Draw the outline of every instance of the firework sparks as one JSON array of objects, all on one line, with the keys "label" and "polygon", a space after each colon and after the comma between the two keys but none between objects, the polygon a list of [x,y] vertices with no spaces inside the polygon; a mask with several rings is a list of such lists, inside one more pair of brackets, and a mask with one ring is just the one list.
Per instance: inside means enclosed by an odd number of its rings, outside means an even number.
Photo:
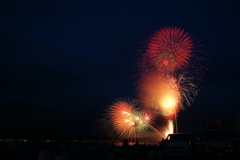
[{"label": "firework sparks", "polygon": [[[182,75],[179,75],[177,83],[178,83],[179,89],[181,96],[180,109],[184,110],[185,108],[185,106],[190,107],[188,106],[192,106],[191,105],[194,100],[194,98],[198,93],[197,85],[195,85],[195,84],[191,82],[194,78],[192,77],[187,77],[181,74]],[[184,105],[185,103],[186,105]]]},{"label": "firework sparks", "polygon": [[106,113],[106,115],[104,119],[104,124],[106,131],[111,137],[124,138],[124,139],[129,138],[136,138],[137,134],[138,133],[142,133],[148,130],[149,128],[155,130],[153,131],[159,132],[152,126],[154,119],[154,117],[150,110],[145,110],[147,109],[140,111],[137,107],[136,109],[136,104],[133,100],[125,99],[120,99],[113,103],[109,108]]},{"label": "firework sparks", "polygon": [[[156,111],[168,121],[168,124],[165,132],[165,136],[170,133],[173,133],[173,120],[181,109],[185,109],[185,106],[190,106],[198,92],[197,87],[192,81],[202,80],[204,66],[198,62],[205,59],[204,57],[194,58],[193,50],[195,46],[193,39],[186,31],[176,28],[166,27],[154,33],[149,39],[147,45],[146,50],[137,61],[137,66],[140,72],[140,79],[137,83],[138,99],[145,107],[149,108],[155,112]],[[150,112],[145,110],[141,110],[137,108],[135,102],[128,99],[116,100],[108,109],[104,121],[105,130],[112,136],[120,138],[136,138],[136,134],[145,132],[149,128],[161,134],[152,126],[154,118]]]},{"label": "firework sparks", "polygon": [[[193,51],[194,46],[193,39],[187,32],[178,28],[166,27],[156,32],[149,38],[146,50],[137,61],[140,69],[140,86],[138,86],[137,90],[140,91],[140,97],[145,104],[145,106],[150,106],[156,109],[167,119],[171,119],[177,114],[180,109],[185,109],[185,106],[190,106],[194,99],[197,94],[197,86],[193,83],[194,77],[188,77],[185,75],[192,74],[194,69],[198,72],[198,67],[192,67],[190,62],[192,61],[195,62]],[[187,71],[188,67],[191,66],[191,71]],[[179,73],[184,72],[181,74]]]},{"label": "firework sparks", "polygon": [[168,74],[176,71],[181,69],[185,70],[188,68],[191,57],[192,57],[193,43],[192,37],[186,32],[185,31],[178,28],[176,28],[166,27],[156,32],[149,38],[146,52],[141,55],[141,57],[138,62],[141,69],[141,72],[145,72],[149,70],[149,69],[153,70],[157,70],[163,73],[167,73]]}]

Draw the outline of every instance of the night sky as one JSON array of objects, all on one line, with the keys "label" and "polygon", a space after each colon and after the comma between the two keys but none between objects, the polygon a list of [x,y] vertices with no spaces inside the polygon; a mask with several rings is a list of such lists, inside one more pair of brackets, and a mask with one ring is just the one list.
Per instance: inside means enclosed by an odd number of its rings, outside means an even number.
[{"label": "night sky", "polygon": [[10,1],[5,0],[0,2],[0,14],[1,18],[0,33],[0,115],[1,135],[9,135],[20,134],[27,135],[50,134],[78,135],[83,134],[96,134],[97,122],[104,110],[117,98],[127,96],[135,99],[136,95],[133,75],[137,74],[135,68],[138,54],[147,38],[163,27],[180,27],[197,39],[204,45],[203,49],[207,52],[209,61],[208,70],[201,85],[199,94],[190,108],[179,113],[178,119],[179,131],[201,133],[200,121],[204,118],[228,117],[232,131],[237,131],[237,118],[240,114],[239,90],[240,86],[239,80],[240,36],[240,17],[239,2],[235,0],[222,1],[204,0],[195,1],[189,0],[184,1],[174,0],[163,1],[159,0],[117,1],[101,1],[93,0],[85,1],[40,0]]}]

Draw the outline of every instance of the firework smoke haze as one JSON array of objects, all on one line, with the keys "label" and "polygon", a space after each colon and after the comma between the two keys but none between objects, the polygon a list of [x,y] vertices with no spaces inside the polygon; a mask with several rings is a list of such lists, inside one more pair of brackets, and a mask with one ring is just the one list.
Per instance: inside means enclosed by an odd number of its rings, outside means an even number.
[{"label": "firework smoke haze", "polygon": [[144,76],[144,78],[140,81],[137,89],[139,101],[146,107],[157,111],[160,115],[165,117],[166,119],[170,119],[174,117],[177,113],[178,112],[181,100],[181,96],[179,91],[179,87],[177,82],[173,77],[167,76],[169,77],[164,77],[159,75],[154,72],[152,73]]}]

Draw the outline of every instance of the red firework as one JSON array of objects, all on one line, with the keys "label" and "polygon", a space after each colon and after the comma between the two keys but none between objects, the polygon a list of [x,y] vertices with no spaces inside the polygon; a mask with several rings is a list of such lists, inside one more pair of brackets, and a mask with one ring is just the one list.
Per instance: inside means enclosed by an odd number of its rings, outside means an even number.
[{"label": "red firework", "polygon": [[150,69],[152,69],[160,71],[165,73],[167,72],[168,74],[175,71],[182,69],[186,70],[188,67],[190,60],[192,56],[191,54],[194,47],[193,46],[193,41],[191,36],[186,32],[185,31],[178,28],[167,27],[162,29],[161,29],[153,34],[149,39],[147,46],[147,49],[145,53],[143,53],[139,63],[141,69],[145,72]]}]

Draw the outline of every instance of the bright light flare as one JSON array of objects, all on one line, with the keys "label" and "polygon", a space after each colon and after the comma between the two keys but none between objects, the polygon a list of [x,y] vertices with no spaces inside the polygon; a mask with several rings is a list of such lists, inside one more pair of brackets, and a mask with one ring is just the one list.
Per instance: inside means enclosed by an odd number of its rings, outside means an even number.
[{"label": "bright light flare", "polygon": [[168,123],[166,127],[164,132],[165,138],[166,138],[168,134],[172,134],[174,130],[174,125],[172,120],[168,120]]},{"label": "bright light flare", "polygon": [[178,84],[176,80],[174,77],[168,76],[169,77],[165,77],[152,73],[154,74],[149,74],[143,78],[138,87],[139,98],[142,102],[144,106],[153,109],[157,110],[158,112],[159,113],[167,119],[170,119],[174,117],[177,113],[178,112],[181,100],[181,96]]},{"label": "bright light flare", "polygon": [[160,103],[161,103],[161,104],[164,108],[165,109],[169,109],[173,107],[177,104],[177,98],[173,96],[168,96],[164,97]]}]

